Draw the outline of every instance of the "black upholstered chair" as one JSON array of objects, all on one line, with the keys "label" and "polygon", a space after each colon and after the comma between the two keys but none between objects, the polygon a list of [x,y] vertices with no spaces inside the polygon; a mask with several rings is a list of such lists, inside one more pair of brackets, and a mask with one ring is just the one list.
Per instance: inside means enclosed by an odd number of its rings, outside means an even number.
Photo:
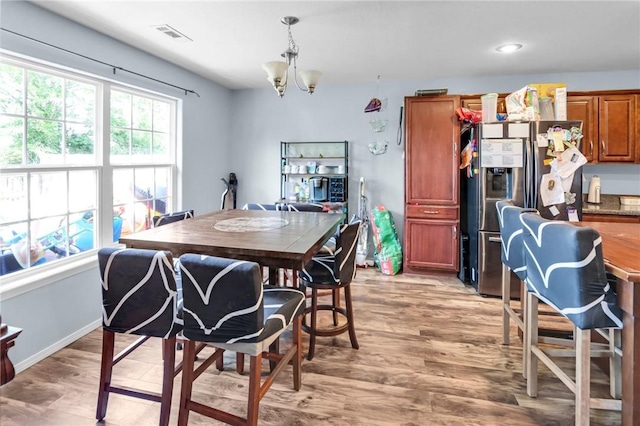
[{"label": "black upholstered chair", "polygon": [[[525,254],[527,295],[526,330],[528,366],[527,379],[527,393],[533,397],[537,396],[537,360],[541,361],[575,393],[575,424],[589,424],[589,408],[620,409],[620,401],[590,398],[590,355],[610,357],[612,370],[610,374],[614,377],[620,366],[618,355],[612,345],[600,345],[602,350],[591,344],[591,329],[614,329],[622,327],[621,310],[617,304],[616,295],[612,290],[607,280],[602,252],[601,238],[595,230],[560,221],[551,221],[531,213],[525,213],[520,216],[523,226],[523,241]],[[574,323],[576,370],[575,381],[570,378],[551,357],[566,355],[566,351],[544,348],[538,344],[538,298]]]},{"label": "black upholstered chair", "polygon": [[[96,418],[101,421],[106,415],[108,401],[110,393],[115,393],[160,402],[160,426],[168,425],[170,412],[174,378],[181,368],[175,366],[175,354],[176,336],[182,329],[182,321],[178,319],[177,291],[171,254],[161,251],[130,249],[102,248],[98,253],[99,266],[102,283],[103,311],[103,337],[101,369]],[[159,394],[112,384],[113,367],[152,336],[162,339],[163,375],[162,392]],[[134,343],[114,357],[114,349],[115,337],[118,333],[142,336]]]},{"label": "black upholstered chair", "polygon": [[17,271],[24,269],[17,260],[13,253],[10,251],[8,251],[0,254],[0,276],[11,273]]},{"label": "black upholstered chair", "polygon": [[154,228],[156,227],[183,220],[193,218],[194,216],[194,210],[186,210],[184,211],[174,212],[172,213],[154,216],[152,220]]},{"label": "black upholstered chair", "polygon": [[[293,368],[294,389],[299,390],[301,386],[301,322],[305,299],[303,293],[295,289],[266,287],[262,285],[258,263],[189,254],[185,254],[179,258],[183,277],[184,305],[184,324],[185,348],[178,425],[187,425],[190,410],[230,424],[256,425],[258,420],[259,402],[271,385],[275,376],[291,361]],[[250,364],[247,414],[245,418],[193,401],[192,396],[193,383],[205,368],[201,366],[194,370],[193,353],[196,341],[203,342],[216,348],[215,355],[219,361],[225,349],[250,355]],[[293,323],[292,344],[285,354],[270,352],[279,336]],[[264,357],[277,363],[268,378],[261,384],[261,362]]]},{"label": "black upholstered chair", "polygon": [[270,204],[250,203],[246,203],[242,208],[242,210],[258,210],[269,211],[273,211],[277,210],[277,205],[275,204]]},{"label": "black upholstered chair", "polygon": [[[331,255],[325,254],[316,256],[298,273],[300,289],[306,294],[306,289],[311,288],[311,307],[305,308],[305,319],[303,319],[303,330],[309,333],[310,337],[309,351],[307,357],[310,361],[314,357],[316,336],[334,336],[348,331],[352,347],[355,349],[359,348],[355,332],[350,284],[356,273],[356,251],[357,241],[361,225],[360,220],[341,227],[337,238],[335,254]],[[331,311],[333,315],[333,327],[329,326],[322,328],[318,327],[317,322],[318,311]],[[318,304],[318,290],[332,290],[332,305]],[[340,289],[344,289],[345,308],[340,308]],[[338,325],[338,315],[346,319],[345,323]],[[310,324],[306,323],[306,314],[310,314]]]},{"label": "black upholstered chair", "polygon": [[324,205],[317,203],[290,203],[285,205],[286,210],[290,211],[303,212],[324,212]]}]

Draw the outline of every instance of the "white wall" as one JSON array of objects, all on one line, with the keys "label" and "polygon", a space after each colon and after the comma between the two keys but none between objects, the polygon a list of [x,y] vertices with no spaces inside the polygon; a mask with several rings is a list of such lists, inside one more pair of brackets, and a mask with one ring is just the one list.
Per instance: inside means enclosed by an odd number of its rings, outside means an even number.
[{"label": "white wall", "polygon": [[[570,91],[640,88],[639,71],[603,72],[460,78],[413,82],[381,81],[378,95],[388,97],[387,117],[390,123],[386,133],[389,143],[387,153],[377,156],[369,154],[367,146],[375,138],[368,125],[371,114],[365,114],[364,109],[370,99],[376,95],[376,77],[373,70],[370,83],[339,86],[324,86],[321,79],[313,95],[302,92],[292,85],[281,100],[272,89],[234,91],[232,95],[231,136],[231,162],[240,182],[238,196],[240,205],[247,202],[273,202],[279,198],[279,141],[323,141],[348,140],[350,145],[349,162],[349,199],[353,201],[351,212],[356,212],[358,180],[364,176],[370,205],[384,204],[392,214],[401,240],[402,238],[404,176],[404,139],[400,146],[396,145],[400,109],[405,96],[412,96],[417,89],[448,88],[448,94],[479,94],[491,92],[510,93],[530,83],[565,82]],[[585,166],[585,178],[598,173],[602,180],[602,193],[640,195],[640,165],[601,166]]]},{"label": "white wall", "polygon": [[[67,53],[0,31],[0,48],[151,90],[180,99],[183,107],[182,133],[183,153],[181,169],[183,185],[181,207],[194,209],[197,215],[219,208],[220,189],[220,177],[228,176],[229,119],[230,91],[206,79],[133,48],[23,1],[1,1],[0,25],[4,28],[179,86],[199,92],[200,97],[136,76],[120,72],[114,76],[110,68]],[[19,370],[39,356],[44,356],[63,341],[79,337],[78,333],[86,332],[88,327],[95,327],[101,317],[101,301],[97,268],[1,302],[2,321],[24,329],[9,354]]]}]

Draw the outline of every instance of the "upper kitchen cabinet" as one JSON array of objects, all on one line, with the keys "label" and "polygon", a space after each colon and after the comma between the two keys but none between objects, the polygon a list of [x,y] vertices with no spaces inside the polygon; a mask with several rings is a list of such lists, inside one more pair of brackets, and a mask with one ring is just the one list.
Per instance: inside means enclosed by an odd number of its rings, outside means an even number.
[{"label": "upper kitchen cabinet", "polygon": [[587,92],[570,94],[567,99],[567,116],[569,120],[583,120],[583,136],[582,151],[590,163],[627,163],[640,162],[640,156],[636,155],[638,132],[638,95],[633,93],[616,94],[599,92],[599,95],[593,95]]}]

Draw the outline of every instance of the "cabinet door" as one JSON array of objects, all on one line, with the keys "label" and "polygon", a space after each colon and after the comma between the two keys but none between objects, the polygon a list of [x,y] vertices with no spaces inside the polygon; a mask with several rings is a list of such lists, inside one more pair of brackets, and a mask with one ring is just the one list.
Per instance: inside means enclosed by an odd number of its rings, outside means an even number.
[{"label": "cabinet door", "polygon": [[583,133],[583,138],[580,149],[590,163],[595,163],[598,159],[598,148],[599,144],[598,129],[598,98],[595,96],[567,96],[567,116],[568,120],[581,120],[583,123],[582,129]]},{"label": "cabinet door", "polygon": [[409,268],[425,268],[452,271],[458,271],[459,255],[458,246],[457,225],[457,221],[436,221],[416,219],[407,219],[405,222],[405,266]]},{"label": "cabinet door", "polygon": [[600,141],[598,158],[599,162],[635,162],[636,127],[635,115],[636,109],[636,95],[606,95],[599,97],[599,129]]},{"label": "cabinet door", "polygon": [[458,143],[459,137],[459,126],[455,111],[459,104],[459,97],[441,96],[432,98],[406,98],[406,139],[405,198],[406,204],[429,204],[458,205],[459,153]]}]

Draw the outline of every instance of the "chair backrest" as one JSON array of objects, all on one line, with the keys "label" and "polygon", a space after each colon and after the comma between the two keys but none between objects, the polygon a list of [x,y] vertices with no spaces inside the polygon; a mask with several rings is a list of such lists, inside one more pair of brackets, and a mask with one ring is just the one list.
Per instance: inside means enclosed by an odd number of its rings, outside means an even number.
[{"label": "chair backrest", "polygon": [[7,251],[7,252],[0,254],[0,276],[11,273],[17,271],[22,270],[23,268],[15,257],[11,251]]},{"label": "chair backrest", "polygon": [[532,291],[542,300],[553,307],[581,329],[604,328],[622,328],[621,311],[617,304],[617,299],[607,280],[602,252],[602,241],[598,232],[591,228],[576,226],[567,222],[547,220],[536,214],[525,213],[520,216],[523,226],[523,240],[527,270],[526,280],[528,291]]},{"label": "chair backrest", "polygon": [[286,204],[286,208],[288,211],[303,212],[325,212],[323,204],[313,203],[289,203],[291,204]]},{"label": "chair backrest", "polygon": [[512,200],[499,200],[496,205],[500,229],[501,249],[501,256],[502,262],[506,265],[523,281],[526,277],[526,268],[523,249],[522,234],[522,224],[520,220],[520,214],[527,212],[538,212],[534,209],[527,209],[519,207],[513,204]]},{"label": "chair backrest", "polygon": [[242,208],[242,210],[256,210],[273,211],[277,210],[276,204],[270,204],[250,203],[246,203]]},{"label": "chair backrest", "polygon": [[182,211],[170,213],[169,214],[157,215],[153,217],[153,226],[156,227],[183,220],[193,218],[194,216],[194,210],[185,210],[187,211]]},{"label": "chair backrest", "polygon": [[181,320],[178,319],[177,298],[177,291],[171,254],[163,251],[132,249],[103,248],[98,251],[99,266],[102,283],[103,309],[103,328],[114,332],[166,338],[174,336],[182,329]]},{"label": "chair backrest", "polygon": [[337,237],[336,244],[334,270],[335,276],[338,277],[341,283],[349,282],[355,277],[356,271],[356,254],[357,242],[362,222],[358,220],[341,226]]},{"label": "chair backrest", "polygon": [[192,254],[185,254],[180,257],[184,304],[184,327],[183,334],[188,338],[193,340],[224,343],[234,343],[238,342],[249,343],[255,342],[263,327],[264,323],[263,289],[259,265],[254,262],[243,261]]}]

